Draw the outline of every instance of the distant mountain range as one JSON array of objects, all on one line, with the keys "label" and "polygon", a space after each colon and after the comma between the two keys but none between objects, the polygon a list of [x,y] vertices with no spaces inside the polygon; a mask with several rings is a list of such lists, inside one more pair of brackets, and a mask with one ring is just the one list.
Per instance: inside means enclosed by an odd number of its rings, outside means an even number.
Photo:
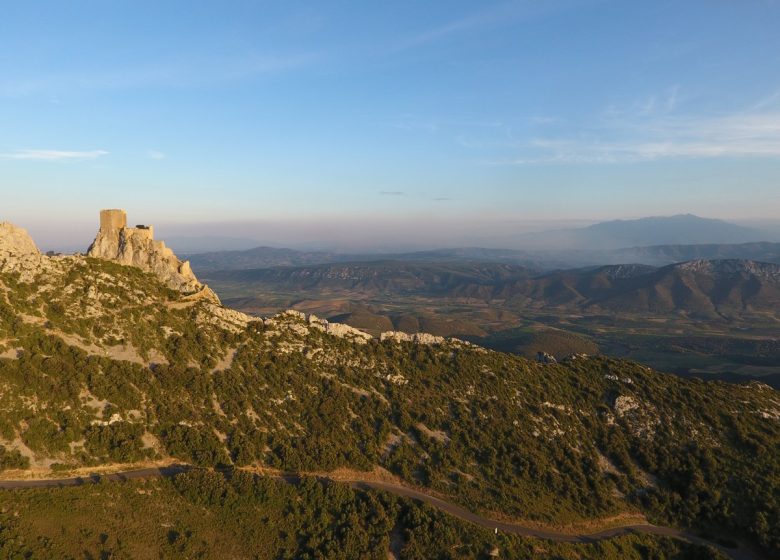
[{"label": "distant mountain range", "polygon": [[[392,254],[350,254],[321,251],[303,251],[265,247],[231,251],[215,251],[187,255],[194,269],[198,274],[220,270],[234,270],[342,263],[389,261],[441,263],[448,262],[486,262],[512,264],[539,270],[549,270],[606,264],[637,263],[659,266],[688,260],[728,258],[780,263],[780,243],[772,242],[772,234],[722,221],[684,215],[665,218],[648,218],[637,220],[606,222],[583,228],[528,234],[524,234],[526,249],[502,249],[473,247],[440,249]],[[518,244],[507,238],[507,244]]]},{"label": "distant mountain range", "polygon": [[286,290],[319,291],[331,289],[353,291],[365,293],[451,295],[466,286],[480,286],[491,287],[530,278],[537,271],[517,265],[496,263],[454,263],[379,261],[336,264],[325,264],[308,266],[264,268],[251,270],[219,271],[204,275],[210,281],[265,285]]},{"label": "distant mountain range", "polygon": [[689,214],[664,217],[650,217],[632,220],[617,220],[604,222],[581,228],[566,229],[524,234],[507,238],[505,242],[506,246],[523,249],[604,251],[632,247],[674,244],[729,243],[741,243],[763,241],[772,239],[767,232],[738,225],[723,220],[703,218]]},{"label": "distant mountain range", "polygon": [[662,245],[643,247],[635,247],[612,251],[607,255],[610,263],[621,262],[636,262],[655,265],[662,265],[691,260],[738,259],[775,263],[780,264],[780,243],[764,242],[753,242],[752,243],[726,244],[670,245]]},{"label": "distant mountain range", "polygon": [[723,260],[696,260],[659,267],[644,265],[613,265],[566,270],[542,274],[525,267],[497,263],[466,264],[404,263],[394,262],[354,263],[215,272],[205,278],[216,287],[228,284],[250,286],[259,293],[265,291],[306,292],[311,298],[323,293],[383,297],[415,295],[426,297],[444,297],[506,303],[514,309],[559,308],[589,312],[660,314],[680,313],[707,318],[721,318],[752,313],[777,314],[780,309],[780,265],[746,260],[727,259]]},{"label": "distant mountain range", "polygon": [[549,274],[520,285],[504,288],[498,294],[508,298],[525,297],[531,306],[554,306],[575,307],[593,312],[603,310],[618,313],[623,312],[649,314],[683,313],[706,318],[728,317],[749,312],[765,312],[775,314],[780,310],[780,265],[742,260],[696,260],[655,268],[643,265],[619,266],[606,266],[593,269],[566,271]]},{"label": "distant mountain range", "polygon": [[691,260],[738,259],[780,264],[780,243],[766,242],[736,244],[662,245],[643,247],[633,247],[609,251],[526,251],[474,248],[457,248],[385,255],[358,255],[329,252],[310,252],[262,247],[241,251],[226,251],[196,254],[187,256],[197,274],[227,270],[248,270],[269,268],[368,262],[435,263],[494,263],[515,265],[541,271],[611,264],[633,263],[660,266]]}]

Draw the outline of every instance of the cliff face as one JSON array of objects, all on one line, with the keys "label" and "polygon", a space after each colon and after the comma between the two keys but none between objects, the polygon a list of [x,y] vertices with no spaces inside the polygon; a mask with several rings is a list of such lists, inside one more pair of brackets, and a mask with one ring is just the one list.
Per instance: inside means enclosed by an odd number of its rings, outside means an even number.
[{"label": "cliff face", "polygon": [[153,239],[153,229],[149,227],[128,228],[120,224],[111,223],[101,215],[101,227],[95,239],[88,250],[87,256],[113,261],[121,264],[133,266],[154,274],[170,288],[189,294],[207,290],[209,295],[213,300],[218,298],[210,289],[199,282],[190,268],[189,262],[179,260],[171,249],[167,247],[164,242]]}]

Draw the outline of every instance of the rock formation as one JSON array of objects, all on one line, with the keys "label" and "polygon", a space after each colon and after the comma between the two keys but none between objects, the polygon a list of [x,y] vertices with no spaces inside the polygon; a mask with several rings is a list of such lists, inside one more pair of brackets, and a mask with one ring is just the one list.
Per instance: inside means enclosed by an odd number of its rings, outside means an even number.
[{"label": "rock formation", "polygon": [[553,364],[557,363],[557,359],[549,353],[542,351],[537,352],[536,361],[543,364]]},{"label": "rock formation", "polygon": [[25,229],[16,226],[7,222],[0,222],[0,256],[40,255],[40,253],[34,242]]},{"label": "rock formation", "polygon": [[19,279],[24,282],[29,282],[42,274],[47,274],[52,265],[52,260],[42,255],[26,230],[7,222],[1,222],[0,227],[0,272],[10,272],[19,274]]},{"label": "rock formation", "polygon": [[188,262],[179,260],[170,248],[166,247],[164,242],[154,239],[153,227],[140,225],[133,228],[127,226],[126,214],[124,210],[111,209],[100,212],[100,229],[87,254],[92,257],[110,260],[118,263],[137,267],[145,271],[153,273],[171,288],[189,294],[208,290],[210,296],[217,298],[210,289],[199,282],[193,273]]},{"label": "rock formation", "polygon": [[380,334],[380,340],[383,341],[390,340],[396,342],[410,342],[425,345],[442,344],[446,341],[445,337],[437,336],[427,333],[415,333],[411,334],[399,331],[388,331]]}]

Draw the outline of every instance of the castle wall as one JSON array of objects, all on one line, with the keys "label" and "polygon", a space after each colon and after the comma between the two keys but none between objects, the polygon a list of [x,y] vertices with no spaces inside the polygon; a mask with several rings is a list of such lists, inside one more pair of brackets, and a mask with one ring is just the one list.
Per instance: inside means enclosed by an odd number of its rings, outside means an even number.
[{"label": "castle wall", "polygon": [[100,210],[100,229],[104,231],[115,230],[120,230],[127,226],[127,220],[126,211],[119,209]]},{"label": "castle wall", "polygon": [[132,237],[139,240],[147,240],[151,241],[154,237],[153,226],[148,226],[143,228],[125,228],[124,231],[125,238]]}]

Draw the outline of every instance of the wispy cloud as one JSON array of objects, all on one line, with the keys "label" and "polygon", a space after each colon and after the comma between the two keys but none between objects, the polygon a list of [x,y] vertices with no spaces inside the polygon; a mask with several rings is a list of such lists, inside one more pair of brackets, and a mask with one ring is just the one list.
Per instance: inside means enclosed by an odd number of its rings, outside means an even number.
[{"label": "wispy cloud", "polygon": [[149,159],[156,160],[160,160],[165,159],[166,155],[162,152],[154,150],[151,150],[147,152],[147,156]]},{"label": "wispy cloud", "polygon": [[497,25],[505,25],[537,17],[557,8],[557,5],[562,3],[557,1],[535,2],[524,0],[517,0],[498,4],[460,18],[451,20],[425,30],[417,34],[404,38],[390,48],[389,52],[398,52],[411,49],[439,41],[468,32]]},{"label": "wispy cloud", "polygon": [[698,159],[736,157],[780,157],[780,108],[770,98],[745,110],[719,115],[680,114],[676,109],[680,96],[677,88],[672,88],[664,96],[647,98],[647,103],[635,103],[629,108],[620,110],[610,107],[595,122],[553,135],[539,135],[505,147],[516,152],[516,156],[488,159],[485,163],[507,165],[602,163],[624,163],[674,159]]},{"label": "wispy cloud", "polygon": [[18,150],[13,152],[0,154],[3,159],[22,160],[49,161],[70,161],[93,160],[103,156],[108,155],[109,152],[104,150],[78,151],[50,150]]},{"label": "wispy cloud", "polygon": [[384,196],[402,196],[406,194],[402,191],[379,191],[379,195]]},{"label": "wispy cloud", "polygon": [[192,87],[234,81],[283,72],[309,65],[322,57],[320,53],[262,54],[254,53],[243,53],[232,57],[194,58],[183,60],[151,61],[147,64],[85,71],[79,68],[73,68],[67,71],[31,77],[17,76],[0,78],[0,97],[21,97],[29,95],[44,94],[52,96],[70,91],[126,89],[148,87]]},{"label": "wispy cloud", "polygon": [[440,126],[437,122],[421,120],[410,118],[404,118],[396,122],[391,123],[390,126],[397,129],[409,131],[420,131],[430,133],[435,133],[439,130]]}]

